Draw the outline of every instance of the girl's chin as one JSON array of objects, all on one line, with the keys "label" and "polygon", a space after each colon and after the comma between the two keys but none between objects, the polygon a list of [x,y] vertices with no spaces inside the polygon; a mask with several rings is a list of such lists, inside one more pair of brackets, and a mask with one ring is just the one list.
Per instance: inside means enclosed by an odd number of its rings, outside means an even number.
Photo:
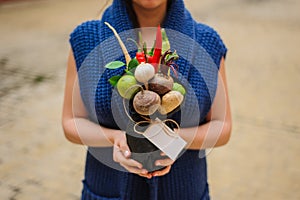
[{"label": "girl's chin", "polygon": [[134,3],[141,7],[145,9],[154,9],[161,6],[166,3],[167,3],[167,0],[133,0],[133,4]]}]

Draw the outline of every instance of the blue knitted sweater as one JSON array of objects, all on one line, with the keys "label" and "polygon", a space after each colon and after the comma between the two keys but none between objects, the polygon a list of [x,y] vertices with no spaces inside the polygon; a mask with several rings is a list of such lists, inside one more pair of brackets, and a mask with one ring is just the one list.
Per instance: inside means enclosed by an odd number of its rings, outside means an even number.
[{"label": "blue knitted sweater", "polygon": [[[123,0],[114,0],[112,4],[104,13],[101,20],[88,21],[80,25],[71,33],[70,41],[77,67],[81,95],[91,120],[104,126],[116,129],[127,129],[128,120],[123,109],[120,97],[108,81],[110,77],[121,74],[124,69],[114,70],[103,69],[106,63],[117,60],[125,61],[119,45],[111,30],[103,23],[107,21],[117,30],[133,58],[136,48],[133,43],[126,42],[128,38],[134,38],[136,33],[130,20]],[[162,26],[166,29],[172,50],[176,50],[180,58],[176,62],[179,67],[179,81],[183,83],[188,90],[185,99],[180,111],[168,116],[180,122],[181,127],[195,126],[205,122],[205,118],[211,107],[217,87],[218,73],[221,58],[225,57],[227,49],[216,31],[206,25],[196,22],[185,8],[183,0],[173,0]],[[205,157],[199,160],[199,152],[188,150],[173,164],[171,172],[167,175],[157,179],[146,180],[150,188],[146,189],[145,180],[137,176],[114,170],[111,168],[120,169],[112,160],[112,150],[103,148],[89,148],[87,156],[83,195],[83,199],[158,199],[209,199],[208,195]],[[114,196],[121,198],[104,198]],[[162,187],[166,188],[164,190],[158,189]]]}]

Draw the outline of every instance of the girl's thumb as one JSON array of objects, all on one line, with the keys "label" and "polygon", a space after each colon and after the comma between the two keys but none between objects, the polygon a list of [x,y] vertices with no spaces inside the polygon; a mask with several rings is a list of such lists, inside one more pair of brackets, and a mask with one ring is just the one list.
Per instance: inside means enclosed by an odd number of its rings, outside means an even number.
[{"label": "girl's thumb", "polygon": [[127,144],[128,143],[123,143],[121,144],[120,145],[120,149],[121,149],[123,153],[126,158],[130,157],[131,153],[129,148]]}]

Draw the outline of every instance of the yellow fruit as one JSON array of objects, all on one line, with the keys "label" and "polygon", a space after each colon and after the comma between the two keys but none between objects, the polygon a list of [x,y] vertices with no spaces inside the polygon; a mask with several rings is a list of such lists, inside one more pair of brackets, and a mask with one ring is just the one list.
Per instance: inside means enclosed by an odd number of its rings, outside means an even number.
[{"label": "yellow fruit", "polygon": [[159,107],[159,112],[164,115],[165,115],[176,109],[179,105],[180,106],[183,101],[184,97],[180,92],[176,91],[170,91],[162,97],[161,104],[160,109]]}]

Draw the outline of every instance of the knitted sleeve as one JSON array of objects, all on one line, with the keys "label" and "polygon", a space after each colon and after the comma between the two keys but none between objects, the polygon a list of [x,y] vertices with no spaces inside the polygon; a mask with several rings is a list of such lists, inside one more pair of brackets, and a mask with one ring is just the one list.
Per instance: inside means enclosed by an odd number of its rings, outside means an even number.
[{"label": "knitted sleeve", "polygon": [[99,27],[100,21],[96,20],[91,20],[93,21],[88,21],[83,23],[76,27],[70,35],[70,39],[69,40],[74,56],[76,62],[77,72],[84,60],[87,56],[100,42],[100,38]]},{"label": "knitted sleeve", "polygon": [[214,29],[206,25],[200,23],[198,24],[197,25],[197,29],[196,36],[198,39],[198,41],[202,41],[201,44],[201,45],[207,52],[211,57],[215,63],[218,68],[219,68],[222,57],[226,58],[227,49],[220,36]]}]

